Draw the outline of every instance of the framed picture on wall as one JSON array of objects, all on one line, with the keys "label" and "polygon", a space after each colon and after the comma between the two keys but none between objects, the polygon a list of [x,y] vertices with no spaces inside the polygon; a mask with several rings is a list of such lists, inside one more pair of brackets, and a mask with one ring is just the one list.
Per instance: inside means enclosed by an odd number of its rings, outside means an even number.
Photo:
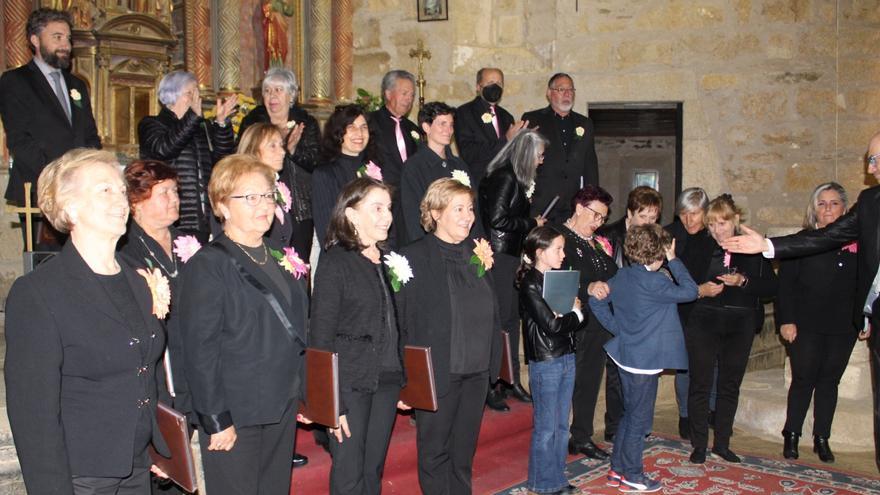
[{"label": "framed picture on wall", "polygon": [[448,20],[448,0],[417,0],[417,17],[419,22],[438,21]]},{"label": "framed picture on wall", "polygon": [[659,171],[647,169],[634,169],[633,174],[632,189],[641,186],[647,186],[659,191]]}]

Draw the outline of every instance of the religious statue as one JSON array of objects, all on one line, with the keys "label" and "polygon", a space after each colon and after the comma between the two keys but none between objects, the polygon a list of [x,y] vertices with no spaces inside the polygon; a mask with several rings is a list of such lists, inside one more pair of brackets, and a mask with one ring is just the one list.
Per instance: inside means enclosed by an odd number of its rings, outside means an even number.
[{"label": "religious statue", "polygon": [[264,70],[268,70],[269,66],[285,66],[288,50],[287,29],[287,22],[283,17],[291,17],[294,12],[294,6],[282,0],[264,0],[262,5],[263,21],[264,53]]}]

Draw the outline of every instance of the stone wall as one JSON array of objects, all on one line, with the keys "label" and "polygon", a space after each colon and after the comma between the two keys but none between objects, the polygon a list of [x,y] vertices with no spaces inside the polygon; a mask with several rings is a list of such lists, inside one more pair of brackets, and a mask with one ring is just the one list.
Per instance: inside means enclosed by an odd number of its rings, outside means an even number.
[{"label": "stone wall", "polygon": [[474,96],[474,73],[481,66],[499,66],[506,72],[505,106],[515,114],[546,105],[544,94],[549,74],[563,70],[573,75],[578,90],[576,108],[584,113],[588,102],[633,101],[682,101],[684,110],[683,186],[703,185],[711,195],[729,191],[748,209],[748,220],[762,228],[797,226],[810,191],[819,181],[838,180],[854,193],[867,185],[862,158],[869,137],[880,127],[875,118],[880,107],[880,61],[874,49],[880,41],[880,8],[877,1],[769,0],[610,0],[600,1],[449,0],[449,21],[417,23],[415,2],[408,0],[362,0],[354,4],[354,85],[377,92],[382,73],[394,67],[415,71],[415,61],[407,55],[421,38],[433,55],[426,68],[427,100],[440,99],[458,105]]}]

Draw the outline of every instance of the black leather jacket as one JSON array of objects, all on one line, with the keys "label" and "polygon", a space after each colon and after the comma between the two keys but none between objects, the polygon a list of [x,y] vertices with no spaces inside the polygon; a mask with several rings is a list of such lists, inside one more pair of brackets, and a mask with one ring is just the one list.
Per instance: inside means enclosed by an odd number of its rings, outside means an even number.
[{"label": "black leather jacket", "polygon": [[562,356],[575,351],[575,339],[574,332],[582,325],[575,311],[569,312],[558,319],[543,298],[543,274],[535,269],[531,269],[524,276],[521,282],[519,296],[520,312],[524,338],[524,351],[527,362],[542,361]]},{"label": "black leather jacket", "polygon": [[482,222],[488,232],[489,241],[494,252],[500,252],[516,257],[520,256],[523,242],[528,232],[537,225],[536,219],[529,217],[530,203],[526,195],[526,189],[519,183],[513,170],[512,166],[509,162],[494,171],[481,182],[479,188],[479,203]]}]

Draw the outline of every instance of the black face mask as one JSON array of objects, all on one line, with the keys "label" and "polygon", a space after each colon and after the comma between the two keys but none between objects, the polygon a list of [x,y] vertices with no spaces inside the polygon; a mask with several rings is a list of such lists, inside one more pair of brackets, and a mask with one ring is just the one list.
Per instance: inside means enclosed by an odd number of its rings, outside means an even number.
[{"label": "black face mask", "polygon": [[496,84],[490,84],[490,85],[483,87],[481,91],[482,98],[488,102],[494,104],[498,102],[502,98],[503,89],[500,85]]}]

